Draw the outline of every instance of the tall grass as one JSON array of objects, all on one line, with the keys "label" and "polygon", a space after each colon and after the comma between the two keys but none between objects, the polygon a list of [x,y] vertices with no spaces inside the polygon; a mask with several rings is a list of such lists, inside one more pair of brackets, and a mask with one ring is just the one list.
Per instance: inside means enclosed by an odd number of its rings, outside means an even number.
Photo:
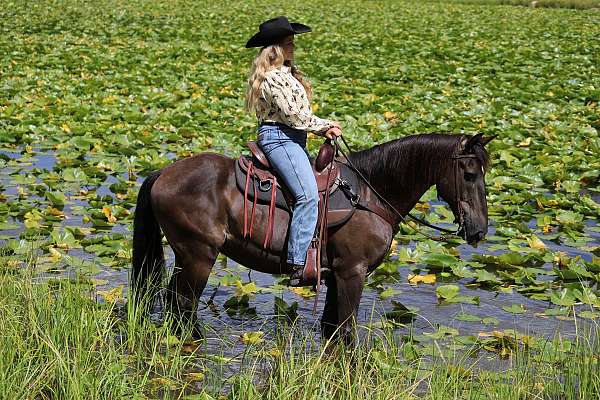
[{"label": "tall grass", "polygon": [[119,318],[116,304],[98,304],[94,288],[67,280],[39,281],[26,271],[20,274],[8,273],[0,267],[0,332],[0,399],[102,399],[137,398],[157,385],[169,386],[164,382],[184,381],[183,377],[191,364],[191,357],[181,351],[184,342],[174,338],[172,326],[167,322],[159,327],[152,325],[131,311],[126,319]]},{"label": "tall grass", "polygon": [[[229,398],[243,399],[408,399],[419,397],[430,399],[527,399],[531,398],[548,399],[594,399],[600,397],[600,331],[597,325],[570,345],[558,338],[535,351],[524,346],[516,348],[504,362],[496,362],[497,370],[492,368],[482,369],[478,358],[472,358],[472,349],[449,356],[433,353],[417,357],[411,356],[413,349],[411,344],[398,342],[391,331],[369,334],[357,348],[347,349],[337,346],[331,351],[305,352],[307,337],[291,334],[285,338],[281,354],[273,359],[270,372],[257,384],[252,382],[256,369],[249,368],[246,374],[239,376]],[[556,350],[565,347],[570,347],[566,352]]]},{"label": "tall grass", "polygon": [[231,346],[227,338],[216,336],[217,344],[199,344],[176,334],[168,319],[159,326],[144,319],[130,306],[125,314],[117,305],[97,302],[96,290],[91,286],[65,280],[41,281],[26,270],[10,270],[0,267],[0,399],[109,399],[157,397],[162,398],[215,399],[224,395],[230,399],[403,399],[418,397],[433,399],[464,398],[508,399],[541,398],[600,398],[600,329],[594,324],[571,342],[558,338],[535,348],[522,345],[513,348],[508,359],[483,368],[473,354],[491,354],[474,346],[449,356],[423,350],[409,341],[403,341],[391,330],[363,330],[357,347],[347,348],[337,344],[324,344],[314,340],[314,332],[300,325],[283,326],[272,339],[246,347],[246,351],[233,367],[229,367],[227,358],[213,355],[221,340],[223,347]]}]

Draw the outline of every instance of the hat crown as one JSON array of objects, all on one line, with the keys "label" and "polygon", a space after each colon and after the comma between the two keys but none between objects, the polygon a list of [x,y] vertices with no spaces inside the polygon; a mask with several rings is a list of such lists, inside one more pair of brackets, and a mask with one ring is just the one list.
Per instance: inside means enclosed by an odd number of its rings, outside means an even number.
[{"label": "hat crown", "polygon": [[272,29],[281,28],[286,28],[290,30],[290,31],[294,31],[288,19],[284,16],[280,16],[268,20],[260,24],[259,29],[259,31],[263,31]]}]

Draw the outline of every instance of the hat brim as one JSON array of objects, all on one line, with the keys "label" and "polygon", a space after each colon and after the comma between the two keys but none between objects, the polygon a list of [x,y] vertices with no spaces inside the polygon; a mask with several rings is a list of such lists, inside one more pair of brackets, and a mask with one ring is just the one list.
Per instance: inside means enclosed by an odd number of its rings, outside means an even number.
[{"label": "hat brim", "polygon": [[290,35],[306,33],[313,31],[309,26],[299,23],[290,23],[292,30],[288,29],[271,30],[267,32],[259,32],[250,38],[246,44],[246,48],[260,47],[264,47],[275,43],[279,40],[286,36]]}]

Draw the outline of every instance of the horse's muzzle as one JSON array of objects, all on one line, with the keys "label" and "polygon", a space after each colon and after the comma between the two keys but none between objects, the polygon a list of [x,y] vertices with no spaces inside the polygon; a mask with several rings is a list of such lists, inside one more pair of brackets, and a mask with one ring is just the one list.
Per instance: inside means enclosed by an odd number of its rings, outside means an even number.
[{"label": "horse's muzzle", "polygon": [[485,238],[487,231],[487,219],[485,216],[475,213],[469,203],[461,201],[461,206],[464,212],[463,219],[464,217],[463,225],[458,233],[459,236],[466,240],[468,244],[476,247],[477,243],[481,241]]}]

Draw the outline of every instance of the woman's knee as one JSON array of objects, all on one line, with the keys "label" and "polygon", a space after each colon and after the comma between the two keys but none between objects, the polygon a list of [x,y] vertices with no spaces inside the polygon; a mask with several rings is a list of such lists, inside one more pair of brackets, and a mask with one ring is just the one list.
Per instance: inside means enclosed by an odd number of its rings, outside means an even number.
[{"label": "woman's knee", "polygon": [[318,203],[319,198],[318,195],[318,190],[310,190],[306,189],[301,195],[296,198],[296,204],[302,204],[316,207]]}]

